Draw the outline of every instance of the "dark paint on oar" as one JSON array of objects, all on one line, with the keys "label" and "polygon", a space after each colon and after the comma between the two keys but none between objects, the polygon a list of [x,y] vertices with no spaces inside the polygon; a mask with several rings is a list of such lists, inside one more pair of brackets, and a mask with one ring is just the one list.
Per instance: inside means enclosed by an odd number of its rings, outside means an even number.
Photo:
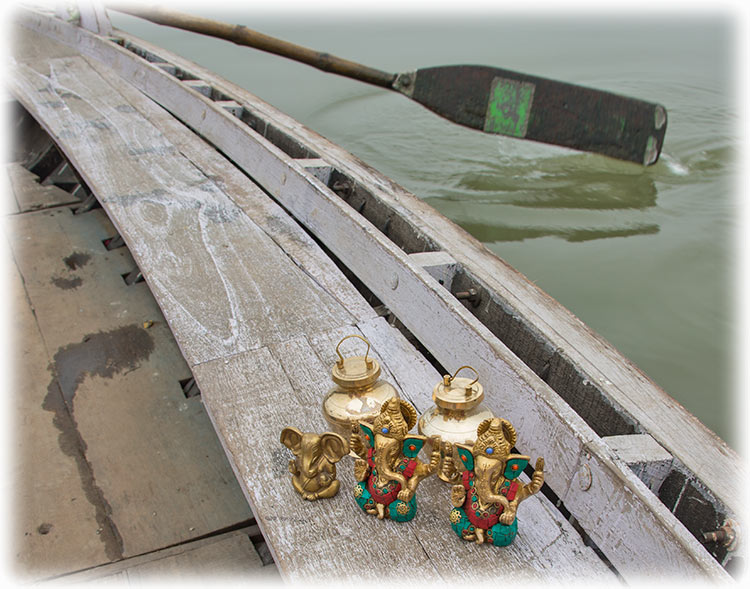
[{"label": "dark paint on oar", "polygon": [[417,102],[451,121],[477,130],[558,145],[649,165],[657,161],[663,144],[667,120],[666,110],[660,105],[607,92],[487,66],[459,65],[420,69],[413,73],[399,75],[394,86]]},{"label": "dark paint on oar", "polygon": [[666,110],[660,105],[603,91],[487,66],[464,65],[432,67],[400,74],[392,74],[271,37],[239,25],[231,25],[166,9],[113,3],[110,8],[161,24],[220,38],[302,62],[325,71],[400,92],[448,120],[480,131],[557,145],[648,165],[657,161],[662,148],[667,122]]}]

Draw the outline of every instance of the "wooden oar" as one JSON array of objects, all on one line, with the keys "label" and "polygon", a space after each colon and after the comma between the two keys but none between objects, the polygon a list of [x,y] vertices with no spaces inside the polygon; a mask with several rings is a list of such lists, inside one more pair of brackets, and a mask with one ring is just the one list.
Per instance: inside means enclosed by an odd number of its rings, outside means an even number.
[{"label": "wooden oar", "polygon": [[494,133],[572,148],[648,165],[655,163],[661,151],[667,123],[666,110],[660,105],[607,92],[488,66],[463,65],[431,67],[398,74],[389,73],[277,39],[249,29],[242,25],[232,25],[167,9],[109,2],[110,8],[157,23],[227,40],[302,62],[319,69],[399,92],[453,122],[488,133]]}]

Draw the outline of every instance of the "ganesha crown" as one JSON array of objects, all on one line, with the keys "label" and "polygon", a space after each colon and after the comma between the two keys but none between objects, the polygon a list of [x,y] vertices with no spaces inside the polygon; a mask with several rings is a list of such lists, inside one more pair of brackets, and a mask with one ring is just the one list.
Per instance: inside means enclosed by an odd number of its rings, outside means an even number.
[{"label": "ganesha crown", "polygon": [[477,439],[473,446],[473,455],[478,455],[483,454],[497,456],[503,456],[509,454],[515,441],[515,431],[512,426],[508,421],[503,419],[494,418],[486,420],[480,424],[477,431],[478,435]]},{"label": "ganesha crown", "polygon": [[397,398],[391,398],[382,406],[381,411],[374,421],[373,426],[374,433],[400,439],[404,438],[416,421],[416,412],[413,407],[406,402]]}]

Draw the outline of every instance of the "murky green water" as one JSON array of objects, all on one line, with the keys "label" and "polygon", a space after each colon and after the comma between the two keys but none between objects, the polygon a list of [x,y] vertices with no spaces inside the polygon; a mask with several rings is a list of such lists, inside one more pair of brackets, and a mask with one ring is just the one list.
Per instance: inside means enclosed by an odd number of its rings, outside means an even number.
[{"label": "murky green water", "polygon": [[234,23],[392,72],[445,64],[487,64],[621,93],[664,104],[670,118],[661,162],[648,168],[540,144],[486,135],[450,124],[399,95],[320,72],[303,65],[224,42],[168,29],[118,14],[115,25],[194,60],[246,88],[362,158],[461,225],[585,321],[730,444],[737,445],[733,414],[735,391],[732,375],[735,319],[734,277],[738,165],[734,157],[739,143],[738,103],[734,87],[736,30],[727,16],[633,18],[627,15],[551,17],[507,16],[496,12],[488,18],[422,20],[401,16],[394,23],[385,18],[310,16],[291,18],[221,12],[213,13],[205,6],[190,11]]}]

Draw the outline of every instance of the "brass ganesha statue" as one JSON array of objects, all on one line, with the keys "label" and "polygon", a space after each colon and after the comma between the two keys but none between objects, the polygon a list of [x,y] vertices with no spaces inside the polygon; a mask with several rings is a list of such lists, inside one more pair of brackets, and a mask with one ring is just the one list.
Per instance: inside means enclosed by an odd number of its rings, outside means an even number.
[{"label": "brass ganesha statue", "polygon": [[424,463],[416,458],[427,439],[425,436],[407,434],[417,423],[417,411],[407,402],[398,398],[391,398],[381,407],[381,411],[372,424],[362,421],[353,428],[349,446],[358,457],[355,461],[355,479],[360,482],[354,488],[355,498],[359,506],[368,514],[401,522],[412,520],[417,511],[416,488],[422,480],[437,471],[440,459],[440,439],[434,440],[429,463]]},{"label": "brass ganesha statue", "polygon": [[540,490],[544,480],[544,459],[539,457],[530,481],[524,484],[517,479],[528,464],[530,457],[511,453],[516,441],[516,431],[506,419],[491,418],[483,421],[477,428],[477,439],[473,446],[456,444],[455,449],[459,459],[458,464],[464,467],[460,483],[453,486],[451,499],[454,507],[450,514],[450,521],[453,529],[458,536],[468,541],[506,546],[512,543],[517,533],[517,521],[516,514],[519,503]]},{"label": "brass ganesha statue", "polygon": [[294,427],[287,427],[281,432],[280,441],[291,450],[295,457],[289,461],[289,471],[292,475],[292,483],[294,488],[304,499],[312,501],[321,498],[329,498],[335,496],[339,490],[340,482],[336,477],[336,468],[335,463],[348,453],[348,445],[346,440],[338,434],[331,432],[319,434],[312,432],[302,432]]}]

